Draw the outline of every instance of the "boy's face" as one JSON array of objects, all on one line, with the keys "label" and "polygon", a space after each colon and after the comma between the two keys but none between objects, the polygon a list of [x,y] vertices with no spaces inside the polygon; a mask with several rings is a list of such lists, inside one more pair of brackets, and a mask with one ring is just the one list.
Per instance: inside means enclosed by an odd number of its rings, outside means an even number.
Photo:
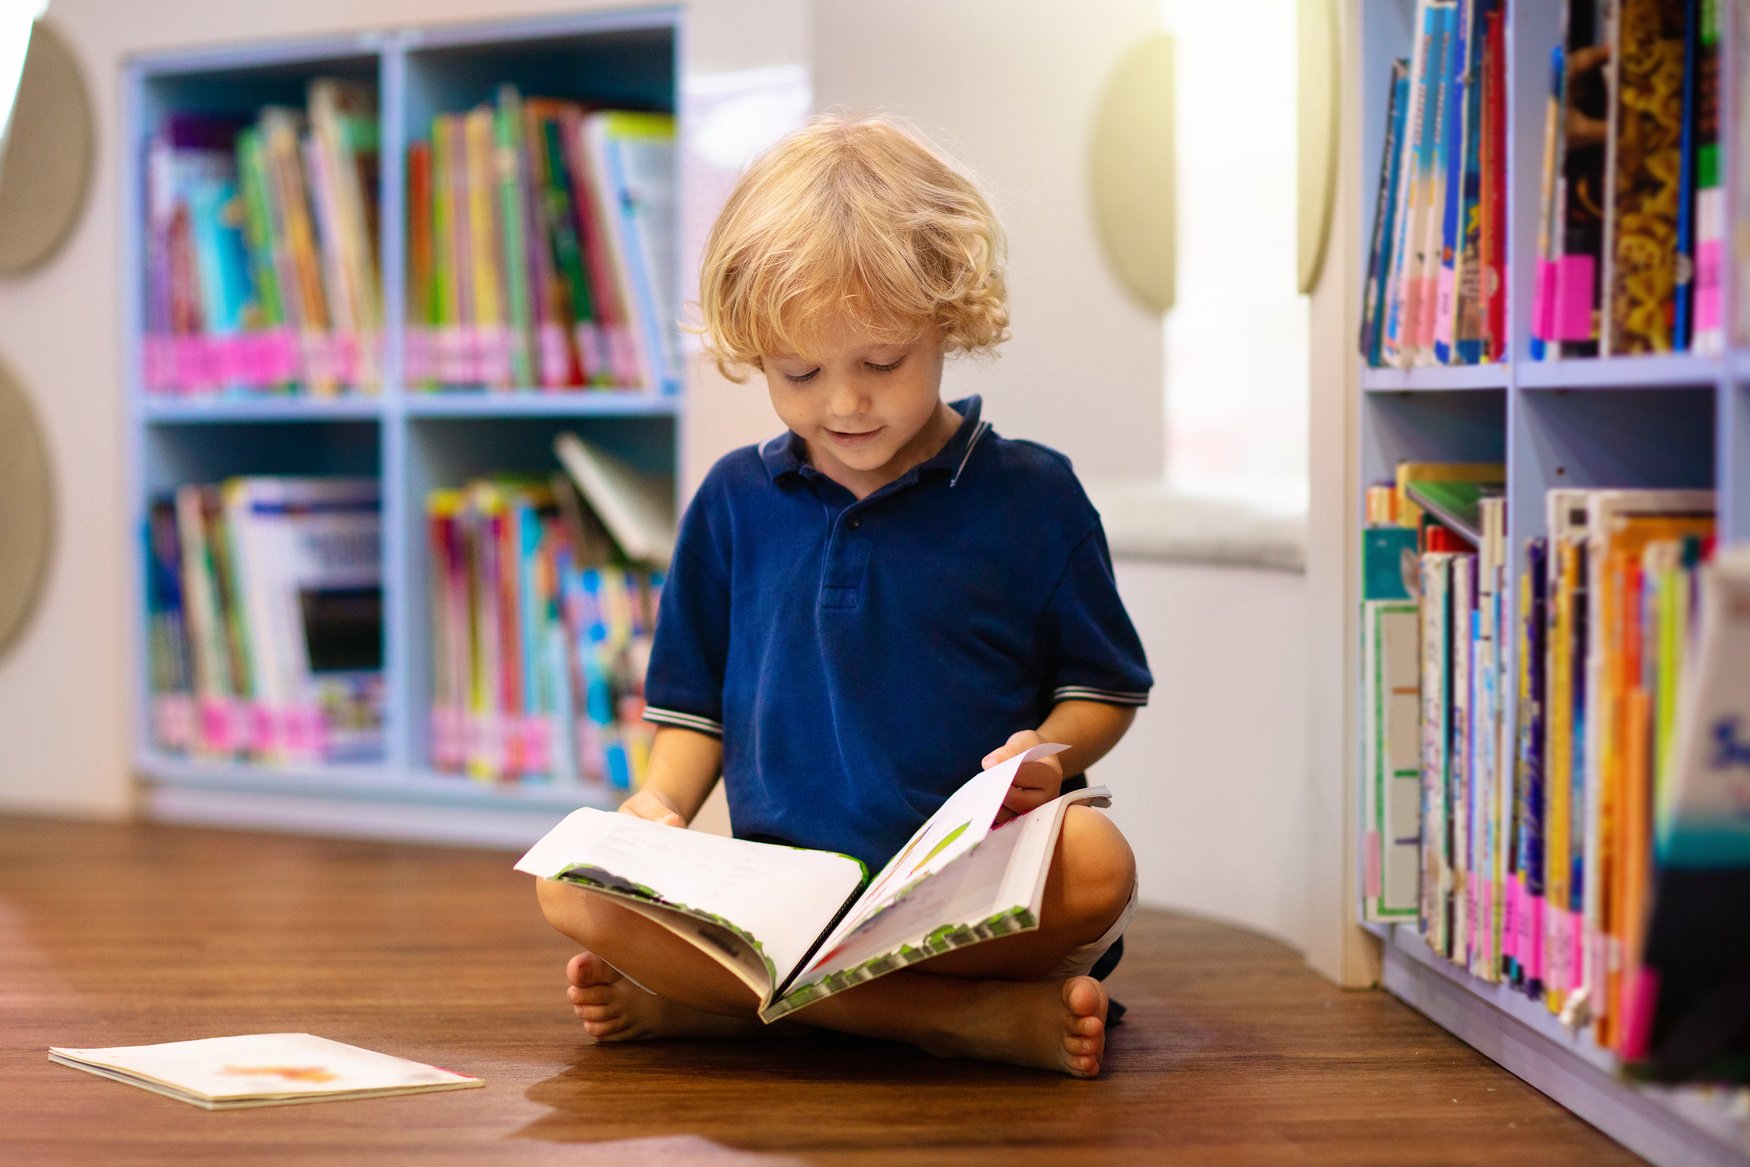
[{"label": "boy's face", "polygon": [[865,336],[851,319],[842,316],[827,322],[809,347],[817,351],[804,354],[766,354],[761,358],[773,405],[780,419],[805,441],[811,465],[861,499],[938,452],[958,428],[960,416],[939,400],[944,351],[934,332],[904,344],[883,343]]}]

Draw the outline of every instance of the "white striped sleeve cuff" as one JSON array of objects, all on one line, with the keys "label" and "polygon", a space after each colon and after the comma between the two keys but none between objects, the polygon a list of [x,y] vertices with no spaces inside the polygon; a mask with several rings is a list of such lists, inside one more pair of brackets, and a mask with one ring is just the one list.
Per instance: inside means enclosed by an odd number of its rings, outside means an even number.
[{"label": "white striped sleeve cuff", "polygon": [[1059,687],[1053,691],[1053,701],[1079,700],[1128,706],[1145,706],[1148,701],[1148,692],[1121,691],[1104,689],[1087,686],[1076,686],[1072,685]]},{"label": "white striped sleeve cuff", "polygon": [[646,707],[643,714],[644,720],[661,725],[668,725],[691,730],[719,738],[723,737],[723,727],[721,723],[705,717],[679,711],[650,707]]}]

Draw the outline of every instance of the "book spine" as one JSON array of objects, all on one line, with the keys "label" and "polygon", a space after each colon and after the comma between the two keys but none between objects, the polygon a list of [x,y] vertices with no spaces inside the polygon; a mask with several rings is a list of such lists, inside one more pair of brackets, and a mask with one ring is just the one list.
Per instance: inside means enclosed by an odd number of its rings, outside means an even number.
[{"label": "book spine", "polygon": [[1691,324],[1691,347],[1701,354],[1716,355],[1723,350],[1725,333],[1722,292],[1725,257],[1725,193],[1722,176],[1720,130],[1721,98],[1719,0],[1699,0],[1699,10],[1691,15],[1698,23],[1695,67],[1693,135],[1694,147],[1693,245],[1694,261]]},{"label": "book spine", "polygon": [[1460,0],[1453,19],[1450,59],[1444,83],[1443,172],[1437,273],[1434,277],[1434,309],[1428,334],[1435,364],[1451,364],[1455,355],[1456,299],[1464,261],[1464,195],[1467,131],[1474,134],[1474,126],[1468,125],[1466,116],[1473,87],[1470,83],[1471,55],[1475,32],[1476,0]]},{"label": "book spine", "polygon": [[1361,354],[1370,367],[1380,367],[1384,308],[1384,287],[1392,261],[1393,216],[1397,208],[1397,193],[1401,178],[1402,153],[1400,145],[1406,111],[1408,87],[1408,66],[1406,60],[1393,61],[1390,79],[1385,138],[1382,148],[1362,314]]},{"label": "book spine", "polygon": [[1613,59],[1616,81],[1612,146],[1614,183],[1610,228],[1609,336],[1606,351],[1611,355],[1671,351],[1676,262],[1675,244],[1681,165],[1682,118],[1669,116],[1683,106],[1684,0],[1621,0],[1618,12],[1620,35]]},{"label": "book spine", "polygon": [[1392,262],[1385,288],[1385,321],[1381,343],[1383,363],[1396,367],[1403,363],[1408,345],[1404,326],[1410,275],[1409,250],[1414,236],[1411,227],[1421,195],[1421,144],[1428,129],[1429,55],[1435,18],[1429,0],[1418,0],[1412,51],[1405,129],[1400,146],[1398,205],[1393,217],[1394,242],[1391,248]]},{"label": "book spine", "polygon": [[521,135],[522,120],[520,96],[513,85],[500,86],[493,115],[494,140],[493,163],[499,201],[499,221],[502,231],[500,253],[507,296],[508,338],[511,383],[520,388],[531,388],[537,384],[533,355],[532,291],[527,260],[529,250],[524,212],[527,201],[523,187]]}]

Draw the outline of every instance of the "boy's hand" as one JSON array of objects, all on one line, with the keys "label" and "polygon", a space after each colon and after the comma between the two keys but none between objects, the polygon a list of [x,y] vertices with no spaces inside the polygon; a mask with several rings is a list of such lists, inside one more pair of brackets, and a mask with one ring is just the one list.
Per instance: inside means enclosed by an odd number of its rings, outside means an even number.
[{"label": "boy's hand", "polygon": [[672,800],[659,792],[646,788],[633,794],[620,805],[619,812],[630,814],[643,819],[682,828],[686,827],[687,823]]},{"label": "boy's hand", "polygon": [[[1060,762],[1055,755],[1021,764],[995,820],[999,825],[1050,801],[1059,795],[1064,778]],[[1046,740],[1038,732],[1029,730],[1014,733],[1003,746],[986,755],[983,761],[984,768],[989,769],[1037,745],[1045,744]]]}]

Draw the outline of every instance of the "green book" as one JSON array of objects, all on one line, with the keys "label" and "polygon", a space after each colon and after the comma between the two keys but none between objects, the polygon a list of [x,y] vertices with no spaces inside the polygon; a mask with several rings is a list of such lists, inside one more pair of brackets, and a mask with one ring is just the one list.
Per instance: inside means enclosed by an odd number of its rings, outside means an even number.
[{"label": "green book", "polygon": [[497,172],[503,241],[501,250],[506,276],[512,371],[516,386],[527,388],[537,384],[532,358],[531,294],[528,257],[528,234],[524,220],[523,170],[520,161],[522,150],[522,103],[517,89],[510,84],[499,87],[494,119],[496,156],[493,163]]},{"label": "green book", "polygon": [[1505,490],[1505,483],[1449,480],[1431,481],[1412,480],[1405,483],[1405,490],[1411,500],[1453,531],[1477,545],[1482,541],[1481,505],[1484,499],[1501,497]]}]

